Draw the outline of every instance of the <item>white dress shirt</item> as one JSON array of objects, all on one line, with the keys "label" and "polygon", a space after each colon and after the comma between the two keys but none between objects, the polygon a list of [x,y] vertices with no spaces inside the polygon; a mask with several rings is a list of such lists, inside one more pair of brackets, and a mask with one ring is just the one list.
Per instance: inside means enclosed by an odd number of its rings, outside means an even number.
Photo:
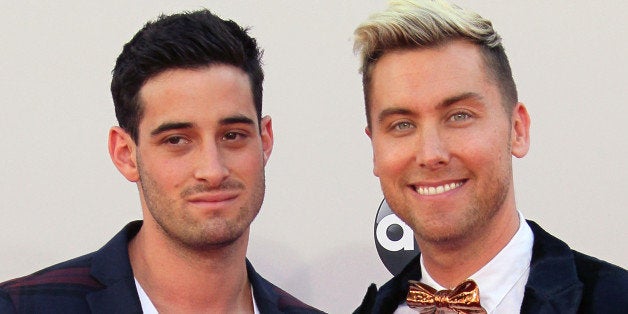
[{"label": "white dress shirt", "polygon": [[[142,310],[144,314],[158,314],[158,312],[150,299],[137,280],[135,278],[135,283],[141,304]],[[251,290],[253,302],[254,310],[254,314],[260,314],[253,293],[253,288],[251,285]]]},{"label": "white dress shirt", "polygon": [[[487,313],[519,313],[522,304],[525,288],[529,274],[534,236],[523,216],[519,211],[520,225],[518,231],[504,248],[490,261],[474,274],[469,277],[477,283],[480,293],[480,303]],[[447,288],[441,286],[433,279],[425,268],[423,261],[423,256],[420,256],[420,264],[422,277],[419,281],[441,291]],[[396,313],[417,313],[404,302],[397,307]]]}]

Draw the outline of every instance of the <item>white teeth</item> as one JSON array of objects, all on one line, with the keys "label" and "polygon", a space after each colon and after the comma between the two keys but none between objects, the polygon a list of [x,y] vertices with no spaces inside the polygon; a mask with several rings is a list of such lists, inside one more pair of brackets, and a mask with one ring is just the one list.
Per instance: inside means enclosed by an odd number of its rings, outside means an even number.
[{"label": "white teeth", "polygon": [[443,193],[457,188],[461,186],[462,186],[463,182],[454,182],[456,183],[452,183],[438,186],[434,187],[433,186],[427,187],[418,186],[415,189],[419,195],[435,195]]}]

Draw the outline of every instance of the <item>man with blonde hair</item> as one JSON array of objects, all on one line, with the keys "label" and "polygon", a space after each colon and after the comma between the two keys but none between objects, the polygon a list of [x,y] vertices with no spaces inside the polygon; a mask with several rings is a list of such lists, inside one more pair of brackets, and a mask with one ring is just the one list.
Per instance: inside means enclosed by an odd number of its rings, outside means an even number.
[{"label": "man with blonde hair", "polygon": [[512,172],[512,156],[522,158],[528,152],[530,118],[525,106],[519,102],[509,63],[499,37],[489,21],[476,14],[441,0],[425,1],[397,0],[391,1],[388,9],[372,16],[357,28],[355,48],[361,55],[367,124],[366,131],[373,145],[374,174],[378,177],[387,202],[394,213],[413,229],[422,254],[407,265],[405,269],[379,289],[372,284],[356,313],[515,313],[519,312],[534,313],[628,313],[628,274],[624,269],[572,250],[565,243],[546,232],[534,222],[525,220],[516,208]]}]

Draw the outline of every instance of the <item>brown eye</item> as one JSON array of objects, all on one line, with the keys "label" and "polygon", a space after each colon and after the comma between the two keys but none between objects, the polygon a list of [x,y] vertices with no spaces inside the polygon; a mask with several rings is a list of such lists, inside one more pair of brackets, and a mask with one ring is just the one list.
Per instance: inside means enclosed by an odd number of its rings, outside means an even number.
[{"label": "brown eye", "polygon": [[179,145],[187,143],[188,141],[184,138],[180,136],[171,136],[166,139],[165,142],[166,143],[170,145]]},{"label": "brown eye", "polygon": [[246,135],[242,133],[236,132],[228,132],[224,134],[223,139],[223,140],[232,141],[240,139],[246,137]]}]

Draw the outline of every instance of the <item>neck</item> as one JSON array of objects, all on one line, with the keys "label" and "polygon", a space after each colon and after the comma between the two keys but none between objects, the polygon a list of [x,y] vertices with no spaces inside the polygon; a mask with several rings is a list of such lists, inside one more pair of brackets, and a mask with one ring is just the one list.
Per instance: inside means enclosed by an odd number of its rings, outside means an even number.
[{"label": "neck", "polygon": [[480,230],[475,230],[474,235],[453,241],[433,243],[417,240],[420,247],[425,268],[433,279],[443,287],[452,288],[468,278],[479,270],[489,262],[508,244],[519,228],[519,216],[515,209],[496,216]]},{"label": "neck", "polygon": [[248,280],[245,258],[248,241],[248,231],[239,239],[227,246],[210,250],[196,251],[182,246],[175,243],[163,233],[150,226],[151,221],[146,219],[142,228],[129,244],[129,255],[134,275],[159,312],[253,312],[250,284]]}]

